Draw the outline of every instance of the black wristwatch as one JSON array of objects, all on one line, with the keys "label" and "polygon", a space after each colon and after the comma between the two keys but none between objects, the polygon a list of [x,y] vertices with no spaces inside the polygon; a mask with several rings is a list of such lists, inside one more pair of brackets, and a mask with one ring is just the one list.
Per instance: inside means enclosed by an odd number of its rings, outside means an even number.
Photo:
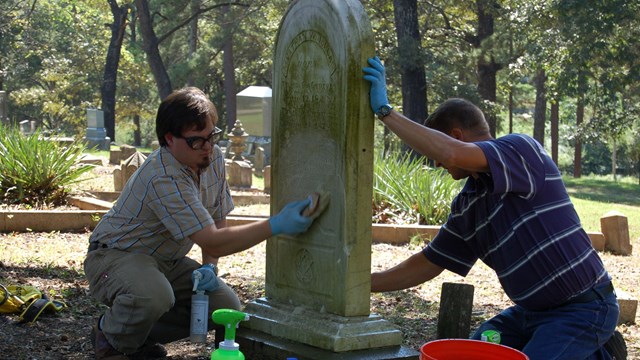
[{"label": "black wristwatch", "polygon": [[376,113],[376,117],[377,116],[379,120],[383,120],[384,117],[388,116],[393,108],[391,105],[387,104],[385,104],[380,107]]}]

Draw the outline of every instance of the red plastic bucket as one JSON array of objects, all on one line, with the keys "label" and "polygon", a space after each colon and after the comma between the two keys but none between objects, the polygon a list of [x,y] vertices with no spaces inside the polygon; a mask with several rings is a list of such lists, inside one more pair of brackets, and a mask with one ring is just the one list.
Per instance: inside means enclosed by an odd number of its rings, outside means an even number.
[{"label": "red plastic bucket", "polygon": [[429,342],[421,346],[420,353],[420,360],[526,360],[530,359],[526,355],[519,351],[506,346],[496,344],[477,340],[463,339],[443,339]]}]

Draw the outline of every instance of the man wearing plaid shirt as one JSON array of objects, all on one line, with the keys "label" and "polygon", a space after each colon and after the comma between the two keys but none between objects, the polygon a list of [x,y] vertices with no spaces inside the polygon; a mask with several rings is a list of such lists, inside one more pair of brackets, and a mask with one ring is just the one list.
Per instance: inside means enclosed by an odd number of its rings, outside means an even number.
[{"label": "man wearing plaid shirt", "polygon": [[[128,181],[114,206],[101,220],[90,237],[90,244],[84,267],[93,297],[109,306],[92,331],[96,359],[159,358],[167,354],[160,344],[187,337],[189,333],[193,273],[198,270],[203,276],[197,289],[207,291],[211,310],[222,308],[240,309],[240,301],[232,289],[216,276],[217,258],[246,250],[271,236],[282,233],[295,234],[306,231],[313,220],[300,214],[310,203],[309,199],[290,203],[278,214],[266,220],[239,226],[226,227],[226,217],[234,207],[225,175],[224,157],[216,142],[222,131],[215,126],[218,120],[216,108],[201,90],[191,87],[175,91],[160,104],[156,120],[156,132],[161,147],[153,152]],[[202,264],[186,256],[195,243],[202,249]]]}]

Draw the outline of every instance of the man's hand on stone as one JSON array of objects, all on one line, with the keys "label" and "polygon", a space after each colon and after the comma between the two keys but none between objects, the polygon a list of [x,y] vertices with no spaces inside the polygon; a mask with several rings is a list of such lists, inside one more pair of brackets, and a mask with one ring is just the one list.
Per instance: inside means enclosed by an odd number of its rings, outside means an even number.
[{"label": "man's hand on stone", "polygon": [[364,75],[363,78],[371,83],[370,94],[370,105],[374,113],[377,113],[382,106],[388,104],[387,92],[386,89],[385,68],[380,59],[376,55],[376,57],[368,59],[369,67],[363,68]]},{"label": "man's hand on stone", "polygon": [[291,202],[284,207],[277,215],[273,216],[268,220],[272,231],[272,235],[284,234],[293,235],[304,232],[309,228],[313,221],[312,217],[306,217],[301,214],[306,207],[310,206],[312,201],[311,196],[304,200]]}]

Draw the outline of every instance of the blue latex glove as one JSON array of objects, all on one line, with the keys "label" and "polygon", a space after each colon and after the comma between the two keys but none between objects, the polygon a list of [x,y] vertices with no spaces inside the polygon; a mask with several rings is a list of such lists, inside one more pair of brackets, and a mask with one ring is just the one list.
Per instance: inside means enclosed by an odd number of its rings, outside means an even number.
[{"label": "blue latex glove", "polygon": [[301,215],[302,212],[306,207],[311,205],[312,201],[311,197],[306,198],[308,199],[288,203],[277,215],[273,216],[268,220],[272,231],[272,235],[277,235],[282,233],[292,235],[299,233],[305,232],[309,227],[313,221],[312,218]]},{"label": "blue latex glove", "polygon": [[370,105],[374,113],[377,113],[381,106],[389,104],[386,89],[385,68],[380,59],[377,57],[367,59],[370,66],[362,69],[365,74],[363,78],[371,83],[370,94]]},{"label": "blue latex glove", "polygon": [[197,286],[196,291],[206,291],[211,292],[215,290],[219,287],[217,276],[217,270],[213,264],[206,264],[201,267],[197,269],[192,272],[192,281],[195,285],[196,277],[200,278]]}]

